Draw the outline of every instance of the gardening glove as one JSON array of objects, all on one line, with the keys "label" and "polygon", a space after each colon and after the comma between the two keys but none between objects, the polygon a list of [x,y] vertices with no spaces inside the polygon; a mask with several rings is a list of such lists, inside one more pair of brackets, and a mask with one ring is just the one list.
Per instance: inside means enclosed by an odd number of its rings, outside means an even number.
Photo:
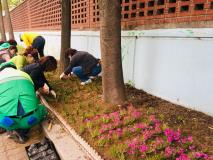
[{"label": "gardening glove", "polygon": [[42,86],[42,90],[45,94],[49,94],[50,90],[49,92],[49,86],[45,83],[43,87]]},{"label": "gardening glove", "polygon": [[66,75],[63,73],[60,75],[60,79],[64,79]]},{"label": "gardening glove", "polygon": [[63,73],[60,75],[60,79],[67,79],[72,75],[69,75],[71,74],[67,75]]},{"label": "gardening glove", "polygon": [[54,90],[51,90],[50,93],[55,99],[57,95],[56,94]]},{"label": "gardening glove", "polygon": [[36,96],[39,97],[40,97],[40,92],[38,91],[36,91]]}]

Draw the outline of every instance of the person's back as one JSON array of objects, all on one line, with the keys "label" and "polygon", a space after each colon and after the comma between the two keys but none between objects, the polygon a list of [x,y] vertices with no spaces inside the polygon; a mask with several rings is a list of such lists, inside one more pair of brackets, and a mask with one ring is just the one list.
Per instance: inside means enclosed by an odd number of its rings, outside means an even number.
[{"label": "person's back", "polygon": [[[83,51],[77,51],[72,57],[70,63],[70,68],[76,67],[77,66],[81,66],[82,68],[83,73],[86,75],[88,74],[95,65],[97,65],[98,61],[95,57],[87,52]],[[68,70],[65,70],[65,74],[69,74],[70,71],[71,73],[70,69],[66,69]]]},{"label": "person's back", "polygon": [[40,67],[39,63],[33,63],[28,65],[27,64],[24,68],[23,66],[22,72],[23,71],[30,75],[32,72],[39,70],[40,71],[41,70]]},{"label": "person's back", "polygon": [[39,36],[37,33],[23,33],[21,36],[21,41],[22,39],[24,43],[27,47],[32,45],[34,39]]},{"label": "person's back", "polygon": [[14,63],[17,69],[21,69],[26,65],[27,61],[25,56],[23,55],[18,54],[18,55],[14,57],[11,59],[9,60]]}]

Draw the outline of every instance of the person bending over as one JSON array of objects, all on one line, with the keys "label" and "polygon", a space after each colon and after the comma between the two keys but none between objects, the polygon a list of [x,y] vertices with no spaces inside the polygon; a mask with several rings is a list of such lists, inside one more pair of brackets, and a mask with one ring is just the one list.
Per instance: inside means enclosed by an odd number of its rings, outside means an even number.
[{"label": "person bending over", "polygon": [[0,127],[8,131],[9,137],[19,143],[25,143],[28,139],[28,133],[30,129],[37,124],[41,123],[41,121],[47,116],[47,111],[44,106],[40,104],[38,99],[36,96],[32,80],[29,75],[19,70],[16,70],[14,64],[10,62],[5,63],[0,65],[0,122]]},{"label": "person bending over", "polygon": [[63,79],[68,75],[72,73],[76,75],[81,81],[81,85],[84,85],[89,83],[92,82],[90,78],[91,77],[97,76],[101,71],[101,66],[99,62],[99,59],[96,58],[92,55],[87,52],[83,51],[78,51],[74,49],[70,48],[65,51],[65,56],[70,59],[70,64],[60,76],[60,79]]},{"label": "person bending over", "polygon": [[40,57],[43,57],[44,56],[44,52],[45,40],[43,37],[35,33],[24,33],[20,35],[20,41],[23,41],[26,46],[27,47],[32,46],[32,48],[34,48],[38,50]]},{"label": "person bending over", "polygon": [[39,61],[32,64],[27,65],[21,70],[23,71],[30,75],[34,83],[34,86],[36,91],[41,88],[43,93],[48,94],[50,94],[56,98],[56,94],[55,92],[50,86],[48,82],[45,77],[44,72],[48,72],[53,71],[57,68],[57,63],[56,59],[52,56],[45,56],[47,57],[42,57]]}]

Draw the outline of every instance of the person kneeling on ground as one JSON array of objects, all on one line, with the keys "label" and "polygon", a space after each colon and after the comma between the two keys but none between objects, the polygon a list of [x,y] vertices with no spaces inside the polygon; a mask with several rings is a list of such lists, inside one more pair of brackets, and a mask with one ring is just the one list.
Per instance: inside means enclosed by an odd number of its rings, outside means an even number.
[{"label": "person kneeling on ground", "polygon": [[5,63],[0,65],[0,127],[6,129],[9,134],[9,138],[13,139],[19,143],[25,143],[28,138],[28,133],[30,129],[37,124],[38,124],[45,118],[47,114],[47,110],[43,105],[39,104],[39,100],[36,96],[32,80],[27,74],[19,70],[16,70],[14,64],[10,62]]},{"label": "person kneeling on ground", "polygon": [[69,57],[70,61],[70,64],[60,76],[60,79],[63,79],[68,75],[72,73],[76,75],[81,81],[81,85],[84,85],[89,83],[92,82],[90,78],[91,77],[97,76],[101,71],[101,66],[99,62],[99,59],[96,58],[92,55],[87,52],[82,51],[78,51],[74,49],[70,48],[65,51],[65,55],[68,60]]},{"label": "person kneeling on ground", "polygon": [[25,66],[22,70],[23,71],[30,75],[30,76],[32,79],[35,86],[35,89],[36,91],[41,88],[43,93],[48,94],[50,94],[56,98],[56,94],[55,92],[50,86],[44,75],[44,72],[48,72],[53,71],[57,68],[57,63],[56,59],[52,56],[45,56],[47,57],[42,57],[39,61]]}]

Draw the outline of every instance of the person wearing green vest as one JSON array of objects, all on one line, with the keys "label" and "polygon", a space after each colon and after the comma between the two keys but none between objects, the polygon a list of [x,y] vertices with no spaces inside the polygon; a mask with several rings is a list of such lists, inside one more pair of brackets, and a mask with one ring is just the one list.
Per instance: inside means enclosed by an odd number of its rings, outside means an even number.
[{"label": "person wearing green vest", "polygon": [[36,95],[33,82],[29,75],[22,71],[16,69],[16,68],[12,62],[7,62],[0,65],[0,127],[5,129],[13,134],[9,135],[16,141],[20,143],[25,143],[28,138],[27,134],[30,128],[31,128],[46,118],[47,112],[46,108],[40,103]]}]

